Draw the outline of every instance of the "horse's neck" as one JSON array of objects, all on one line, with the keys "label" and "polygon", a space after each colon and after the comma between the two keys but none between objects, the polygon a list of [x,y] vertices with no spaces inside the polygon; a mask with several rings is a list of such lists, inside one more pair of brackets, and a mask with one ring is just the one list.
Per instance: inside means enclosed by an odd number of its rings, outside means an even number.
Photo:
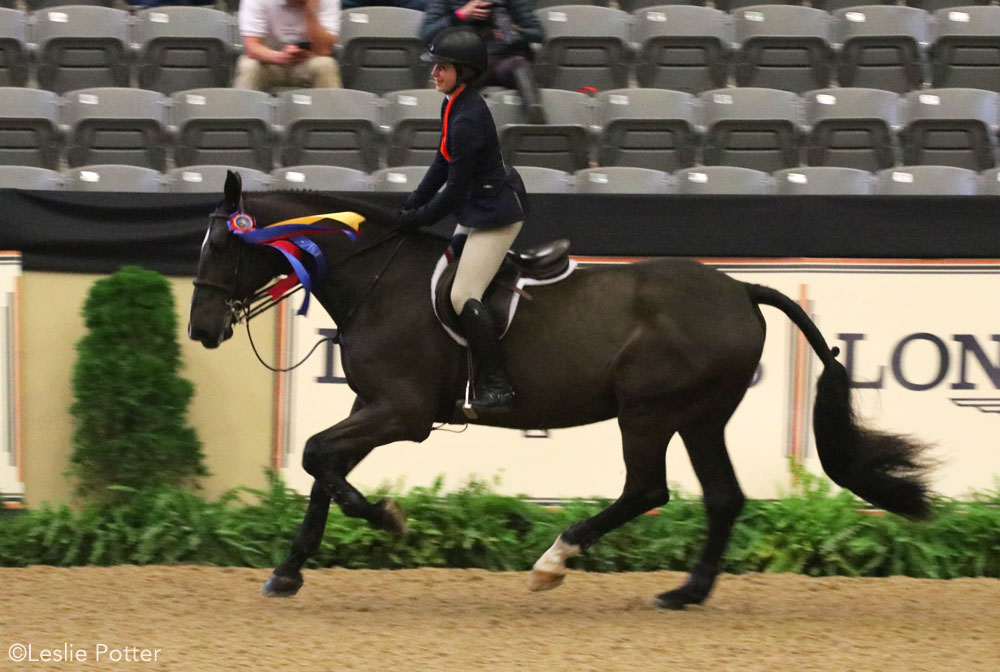
[{"label": "horse's neck", "polygon": [[429,306],[429,283],[435,262],[444,249],[447,242],[420,234],[389,237],[369,248],[370,242],[384,237],[386,232],[368,232],[356,243],[345,244],[346,238],[331,234],[323,234],[312,237],[326,257],[327,275],[314,284],[314,295],[340,328],[346,328],[359,313],[363,313],[367,304],[388,292],[410,296],[415,300],[425,297]]}]

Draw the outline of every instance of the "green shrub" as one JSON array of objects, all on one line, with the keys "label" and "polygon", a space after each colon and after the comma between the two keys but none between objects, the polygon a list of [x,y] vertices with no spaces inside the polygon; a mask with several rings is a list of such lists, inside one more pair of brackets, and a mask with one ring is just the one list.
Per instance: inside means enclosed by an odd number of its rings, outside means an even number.
[{"label": "green shrub", "polygon": [[117,491],[108,491],[109,484],[143,489],[183,484],[206,473],[199,440],[187,421],[187,409],[193,394],[193,385],[178,375],[181,363],[173,296],[168,281],[160,274],[135,267],[124,267],[114,274],[94,283],[82,310],[88,332],[77,344],[78,355],[73,377],[75,400],[70,409],[74,419],[73,450],[70,473],[78,479],[78,493],[89,497],[105,497]]},{"label": "green shrub", "polygon": [[[292,491],[272,474],[266,490],[237,489],[212,502],[177,487],[145,491],[116,487],[130,496],[117,503],[92,502],[77,513],[65,506],[30,510],[0,519],[0,566],[177,563],[273,567],[283,558],[304,514],[307,498]],[[859,511],[863,504],[848,493],[833,494],[827,481],[804,474],[797,489],[778,501],[750,501],[737,522],[723,567],[727,572],[798,572],[815,576],[884,576],[893,574],[938,578],[969,576],[1000,577],[1000,490],[965,503],[940,498],[928,523],[911,523],[893,515],[873,515]],[[598,512],[607,502],[573,501],[553,511],[517,498],[498,495],[481,483],[473,483],[457,493],[443,493],[440,482],[429,488],[416,488],[397,499],[408,517],[410,532],[402,539],[371,528],[363,521],[331,511],[320,551],[307,563],[310,568],[337,566],[355,568],[474,567],[496,570],[527,570],[566,526]],[[705,518],[700,499],[679,493],[656,515],[645,515],[606,536],[570,565],[575,568],[596,571],[690,570],[705,541]]]}]

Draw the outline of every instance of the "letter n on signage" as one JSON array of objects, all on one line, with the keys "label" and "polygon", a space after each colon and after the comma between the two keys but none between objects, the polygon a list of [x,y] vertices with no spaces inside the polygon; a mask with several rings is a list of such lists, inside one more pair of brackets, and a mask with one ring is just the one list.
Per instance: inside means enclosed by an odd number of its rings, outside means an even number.
[{"label": "letter n on signage", "polygon": [[337,328],[322,328],[318,330],[319,335],[326,338],[324,350],[324,354],[323,375],[317,377],[316,382],[321,383],[327,383],[344,384],[347,382],[346,377],[336,375],[337,366],[336,365],[338,359],[339,351],[336,346]]}]

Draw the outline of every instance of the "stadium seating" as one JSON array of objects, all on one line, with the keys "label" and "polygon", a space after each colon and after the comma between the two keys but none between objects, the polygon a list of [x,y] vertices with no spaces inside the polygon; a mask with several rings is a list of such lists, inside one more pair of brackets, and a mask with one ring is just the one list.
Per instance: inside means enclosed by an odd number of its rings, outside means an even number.
[{"label": "stadium seating", "polygon": [[571,193],[573,189],[573,178],[571,174],[565,171],[535,166],[517,166],[516,169],[521,176],[528,193]]},{"label": "stadium seating", "polygon": [[540,10],[537,14],[545,32],[545,41],[536,56],[534,70],[540,86],[575,91],[583,87],[605,90],[627,86],[630,60],[629,45],[629,15],[621,10],[604,7],[577,5],[560,5]]},{"label": "stadium seating", "polygon": [[709,165],[726,165],[750,168],[767,172],[799,165],[802,108],[802,100],[795,93],[765,88],[728,88],[701,93],[699,98],[704,106],[704,121],[707,129],[704,144],[704,164]]},{"label": "stadium seating", "polygon": [[694,165],[698,145],[696,100],[692,94],[682,92],[648,88],[644,89],[618,89],[605,92],[597,97],[597,123],[601,130],[598,146],[597,160],[601,166],[630,166],[670,171]]},{"label": "stadium seating", "polygon": [[60,165],[60,155],[63,142],[59,127],[59,96],[53,92],[21,87],[1,87],[0,92],[0,165],[22,165],[58,169]]},{"label": "stadium seating", "polygon": [[172,96],[172,124],[176,127],[174,160],[177,166],[205,164],[240,166],[267,172],[273,168],[272,133],[273,104],[271,96],[264,92],[221,88],[204,88],[175,92]]},{"label": "stadium seating", "polygon": [[575,174],[575,185],[577,193],[604,194],[660,194],[675,193],[674,184],[669,174],[663,171],[644,168],[619,166],[592,168],[579,171]]},{"label": "stadium seating", "polygon": [[263,191],[269,188],[272,180],[268,174],[257,170],[240,166],[216,165],[194,165],[176,168],[167,172],[164,179],[167,191],[175,193],[222,193],[225,183],[228,171],[232,170],[238,172],[242,179],[242,183],[244,191]]},{"label": "stadium seating", "polygon": [[525,123],[520,104],[520,98],[515,91],[507,91],[491,98],[491,108],[498,133],[504,160],[509,165],[534,165],[572,172],[589,166],[591,145],[592,99],[581,93],[555,89],[542,89],[540,93],[549,124],[539,125]]},{"label": "stadium seating", "polygon": [[348,89],[295,89],[280,93],[277,114],[281,131],[281,164],[287,166],[311,164],[341,166],[369,172],[379,167],[381,140],[379,128],[380,98],[374,93]]},{"label": "stadium seating", "polygon": [[130,85],[131,67],[131,53],[129,27],[129,14],[123,10],[97,6],[64,5],[37,12],[35,16],[34,40],[37,44],[37,78],[40,88],[62,93],[74,89],[98,87],[126,87]]},{"label": "stadium seating", "polygon": [[163,190],[163,174],[154,169],[127,165],[93,165],[70,169],[63,174],[67,190],[76,191],[144,192],[158,192]]},{"label": "stadium seating", "polygon": [[755,195],[766,195],[774,192],[774,181],[768,173],[752,169],[730,166],[703,166],[680,170],[674,173],[678,194],[723,195],[728,194]]},{"label": "stadium seating", "polygon": [[371,187],[368,175],[363,171],[346,167],[326,165],[303,165],[280,168],[271,172],[272,181],[270,186],[271,190],[299,190],[303,189],[322,191],[369,191]]},{"label": "stadium seating", "polygon": [[28,79],[28,67],[30,59],[27,36],[27,26],[26,15],[18,10],[7,8],[0,8],[0,86],[24,86]]},{"label": "stadium seating", "polygon": [[166,169],[168,140],[166,132],[166,98],[157,92],[142,89],[105,87],[78,90],[65,93],[62,121],[68,128],[67,157],[69,165],[74,167],[97,164],[124,164],[152,168],[162,171]]},{"label": "stadium seating", "polygon": [[54,170],[32,166],[18,166],[0,165],[0,188],[6,188],[30,190],[58,190],[63,188],[63,180],[60,173]]},{"label": "stadium seating", "polygon": [[1000,96],[996,92],[977,89],[943,88],[910,93],[906,97],[907,124],[901,132],[904,161],[906,165],[921,164],[955,166],[979,171],[994,167],[996,163],[996,135],[1000,120]]},{"label": "stadium seating", "polygon": [[983,195],[1000,196],[1000,168],[994,168],[980,173],[980,184],[979,193]]},{"label": "stadium seating", "polygon": [[929,50],[929,58],[932,70],[931,81],[933,87],[964,87],[984,89],[1000,92],[1000,6],[966,6],[959,9],[945,9],[935,12],[934,31],[935,39]]},{"label": "stadium seating", "polygon": [[140,87],[168,94],[187,89],[229,86],[232,82],[236,55],[233,42],[236,31],[235,17],[221,11],[205,7],[166,6],[137,12],[135,16],[135,41],[138,46],[138,83]]},{"label": "stadium seating", "polygon": [[380,192],[409,192],[415,189],[419,184],[427,170],[427,166],[400,166],[384,168],[373,172],[371,177],[374,190]]},{"label": "stadium seating", "polygon": [[924,60],[923,45],[929,41],[929,15],[921,9],[897,6],[867,5],[836,10],[835,41],[842,44],[838,65],[838,81],[841,86],[877,88],[901,93],[920,88],[924,80]]},{"label": "stadium seating", "polygon": [[684,5],[659,5],[633,12],[634,27],[633,38],[638,45],[636,60],[636,78],[639,86],[661,88],[697,93],[726,86],[729,70],[729,49],[735,39],[733,18],[717,9]]},{"label": "stadium seating", "polygon": [[409,89],[389,93],[384,96],[387,102],[385,110],[385,121],[388,132],[387,165],[392,166],[417,165],[429,165],[438,151],[441,133],[441,107],[444,97],[434,89]]},{"label": "stadium seating", "polygon": [[370,6],[341,12],[341,26],[339,50],[340,70],[344,87],[381,94],[391,91],[427,86],[431,64],[422,62],[419,57],[425,50],[425,44],[417,37],[423,14],[419,11],[394,7]]},{"label": "stadium seating", "polygon": [[777,195],[870,195],[874,193],[875,178],[869,171],[853,168],[817,166],[784,169],[773,173],[776,184]]},{"label": "stadium seating", "polygon": [[735,77],[737,85],[781,89],[798,93],[829,86],[831,78],[833,53],[829,43],[831,18],[828,13],[818,9],[789,5],[754,5],[734,12],[736,19],[736,37],[741,46],[736,54]]},{"label": "stadium seating", "polygon": [[948,166],[911,166],[903,168],[891,168],[876,172],[876,194],[883,195],[958,196],[963,195],[977,195],[979,178],[977,172],[967,169]]},{"label": "stadium seating", "polygon": [[835,88],[810,91],[805,94],[806,110],[806,125],[810,130],[805,142],[807,163],[814,166],[843,166],[873,171],[893,166],[896,162],[897,146],[897,132],[903,123],[901,99],[893,92],[875,89],[857,88]]}]

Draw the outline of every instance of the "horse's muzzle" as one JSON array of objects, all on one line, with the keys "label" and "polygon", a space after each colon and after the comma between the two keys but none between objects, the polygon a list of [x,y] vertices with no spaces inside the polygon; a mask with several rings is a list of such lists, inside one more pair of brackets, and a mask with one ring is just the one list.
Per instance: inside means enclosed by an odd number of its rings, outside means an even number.
[{"label": "horse's muzzle", "polygon": [[190,338],[201,343],[205,348],[212,349],[216,348],[223,342],[232,337],[233,333],[232,323],[230,323],[220,332],[212,332],[203,328],[196,328],[193,324],[189,322],[188,330]]}]

